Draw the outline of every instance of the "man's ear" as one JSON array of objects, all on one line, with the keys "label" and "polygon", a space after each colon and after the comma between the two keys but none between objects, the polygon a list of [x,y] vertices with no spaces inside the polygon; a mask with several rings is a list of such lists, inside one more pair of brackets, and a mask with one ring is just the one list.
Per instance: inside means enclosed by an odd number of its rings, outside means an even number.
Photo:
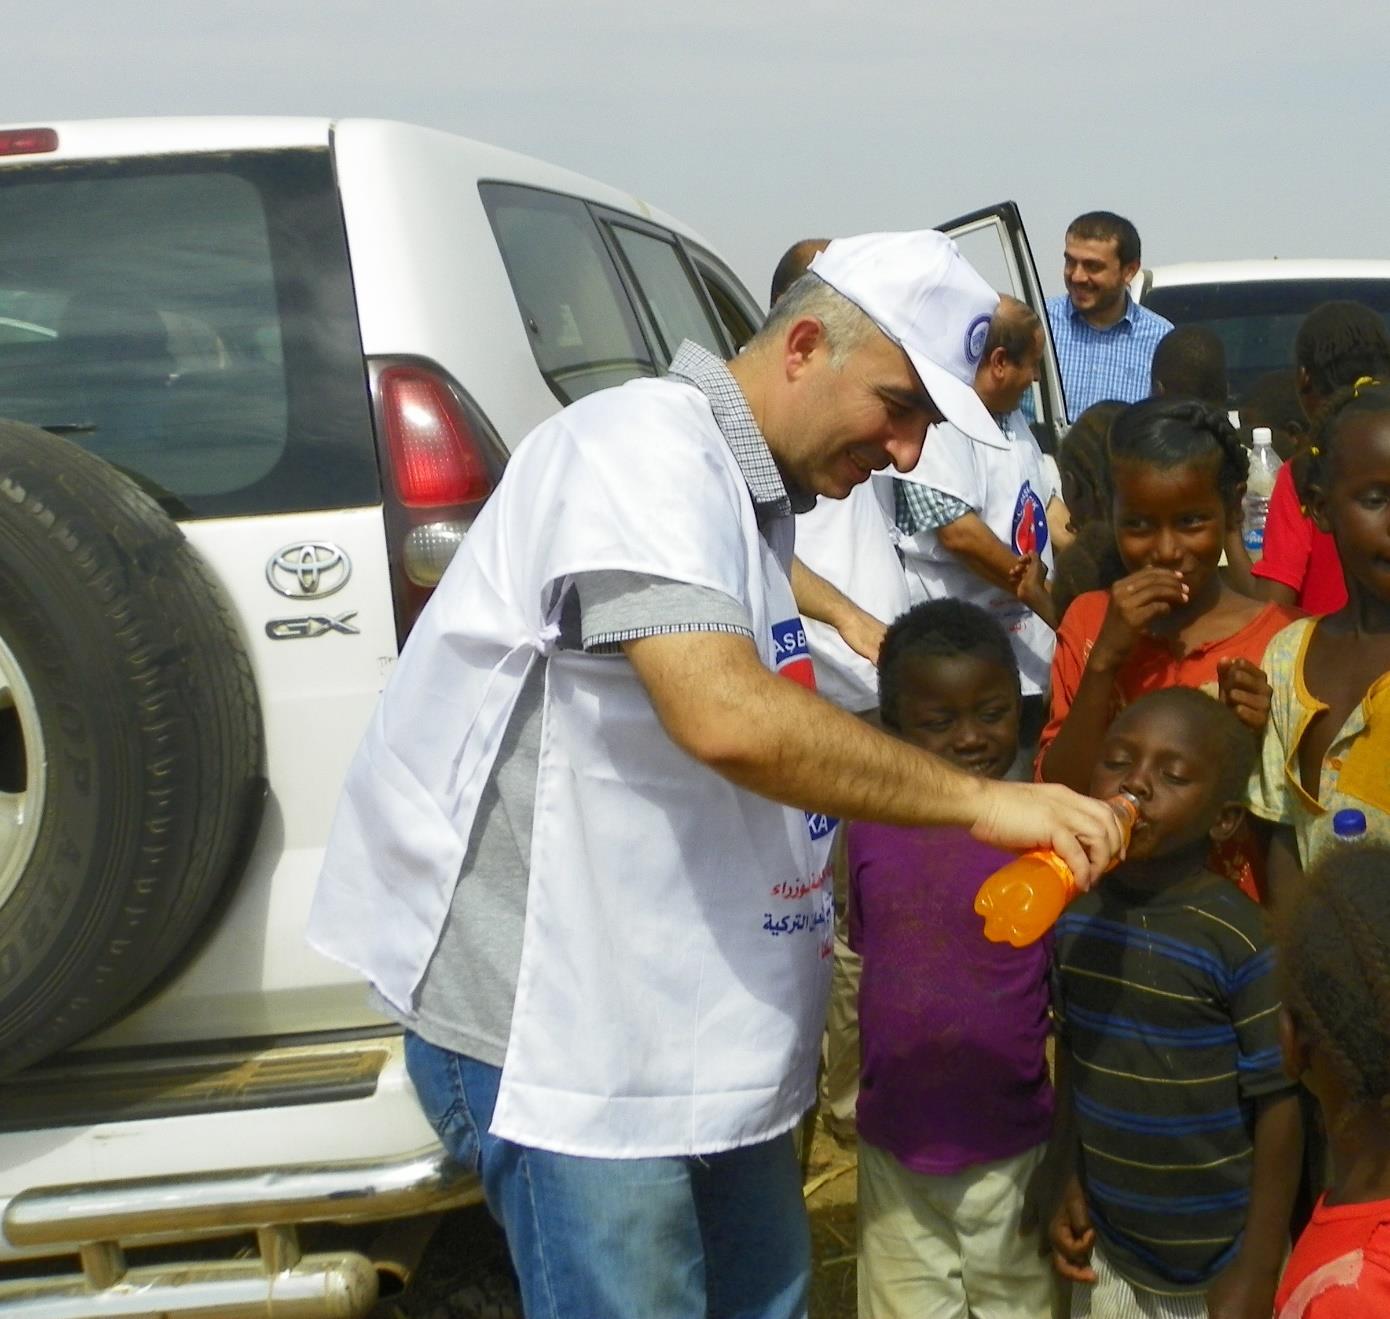
[{"label": "man's ear", "polygon": [[1216,819],[1209,831],[1209,838],[1216,843],[1223,843],[1232,837],[1245,817],[1246,809],[1241,803],[1229,802],[1221,807]]},{"label": "man's ear", "polygon": [[1136,259],[1135,261],[1126,264],[1121,267],[1121,276],[1125,285],[1128,285],[1138,273],[1141,267],[1141,261]]},{"label": "man's ear", "polygon": [[815,316],[804,316],[795,321],[788,329],[784,338],[784,359],[788,380],[800,378],[818,355],[827,352],[826,332],[823,323]]}]

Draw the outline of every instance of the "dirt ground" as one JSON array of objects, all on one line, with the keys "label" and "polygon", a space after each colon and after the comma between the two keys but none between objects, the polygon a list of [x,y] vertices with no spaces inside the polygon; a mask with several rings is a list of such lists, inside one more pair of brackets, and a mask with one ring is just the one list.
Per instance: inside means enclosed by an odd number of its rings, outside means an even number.
[{"label": "dirt ground", "polygon": [[[441,1221],[406,1291],[382,1299],[371,1319],[522,1319],[503,1237],[482,1206],[448,1215]],[[812,1233],[813,1263],[809,1319],[853,1319],[856,1314],[855,1245],[855,1154],[841,1147],[818,1126],[807,1167],[805,1188]]]}]

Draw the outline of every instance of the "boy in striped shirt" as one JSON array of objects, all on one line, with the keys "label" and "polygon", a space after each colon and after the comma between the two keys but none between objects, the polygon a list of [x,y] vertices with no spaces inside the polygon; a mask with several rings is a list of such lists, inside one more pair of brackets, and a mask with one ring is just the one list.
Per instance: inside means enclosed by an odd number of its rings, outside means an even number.
[{"label": "boy in striped shirt", "polygon": [[1096,798],[1129,792],[1140,812],[1125,862],[1069,908],[1057,926],[1054,1003],[1058,1035],[1058,1118],[1053,1148],[1067,1179],[1050,1231],[1057,1272],[1074,1280],[1072,1315],[1099,1319],[1266,1319],[1272,1308],[1298,1175],[1301,1136],[1296,1092],[1281,1070],[1277,1031],[1279,1000],[1261,911],[1232,884],[1204,868],[1210,842],[1228,838],[1244,814],[1240,801],[1256,747],[1232,710],[1195,689],[1171,688],[1146,695],[1127,708],[1109,728],[1091,787]]}]

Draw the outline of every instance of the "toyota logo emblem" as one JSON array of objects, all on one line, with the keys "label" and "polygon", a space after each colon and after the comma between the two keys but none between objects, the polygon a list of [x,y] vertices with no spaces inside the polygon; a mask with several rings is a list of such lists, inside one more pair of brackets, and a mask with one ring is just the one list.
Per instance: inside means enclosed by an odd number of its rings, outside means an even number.
[{"label": "toyota logo emblem", "polygon": [[286,546],[275,553],[268,562],[266,572],[268,584],[280,595],[295,599],[317,598],[334,594],[346,584],[351,574],[351,565],[348,555],[338,546],[325,542],[303,542]]}]

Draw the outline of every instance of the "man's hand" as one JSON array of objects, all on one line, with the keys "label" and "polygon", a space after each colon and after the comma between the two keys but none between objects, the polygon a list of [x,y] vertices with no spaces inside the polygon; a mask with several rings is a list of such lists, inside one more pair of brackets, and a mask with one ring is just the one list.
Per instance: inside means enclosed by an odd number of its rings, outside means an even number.
[{"label": "man's hand", "polygon": [[1154,624],[1188,601],[1188,589],[1180,574],[1165,568],[1147,567],[1122,579],[1112,586],[1110,604],[1103,624],[1092,650],[1091,661],[1109,669],[1118,669],[1129,656],[1142,635],[1151,629]]},{"label": "man's hand", "polygon": [[1232,709],[1246,726],[1256,733],[1262,733],[1268,721],[1272,698],[1272,689],[1264,672],[1246,658],[1224,658],[1218,661],[1218,679],[1220,699]]},{"label": "man's hand", "polygon": [[857,606],[850,606],[835,623],[836,631],[849,648],[872,664],[877,665],[881,647],[887,631],[887,624]]},{"label": "man's hand", "polygon": [[1248,1264],[1238,1255],[1235,1261],[1219,1274],[1204,1295],[1209,1319],[1268,1319],[1272,1315],[1279,1274],[1278,1270],[1256,1269]]},{"label": "man's hand", "polygon": [[1074,1282],[1095,1283],[1098,1275],[1090,1265],[1091,1251],[1096,1238],[1079,1179],[1073,1175],[1064,1189],[1060,1202],[1052,1218],[1049,1230],[1054,1268],[1059,1275]]},{"label": "man's hand", "polygon": [[1123,855],[1122,834],[1114,811],[1104,802],[1077,794],[1059,785],[984,780],[980,784],[980,807],[970,833],[978,840],[1018,852],[1034,848],[1051,848],[1071,869],[1080,888],[1088,890],[1112,863]]}]

